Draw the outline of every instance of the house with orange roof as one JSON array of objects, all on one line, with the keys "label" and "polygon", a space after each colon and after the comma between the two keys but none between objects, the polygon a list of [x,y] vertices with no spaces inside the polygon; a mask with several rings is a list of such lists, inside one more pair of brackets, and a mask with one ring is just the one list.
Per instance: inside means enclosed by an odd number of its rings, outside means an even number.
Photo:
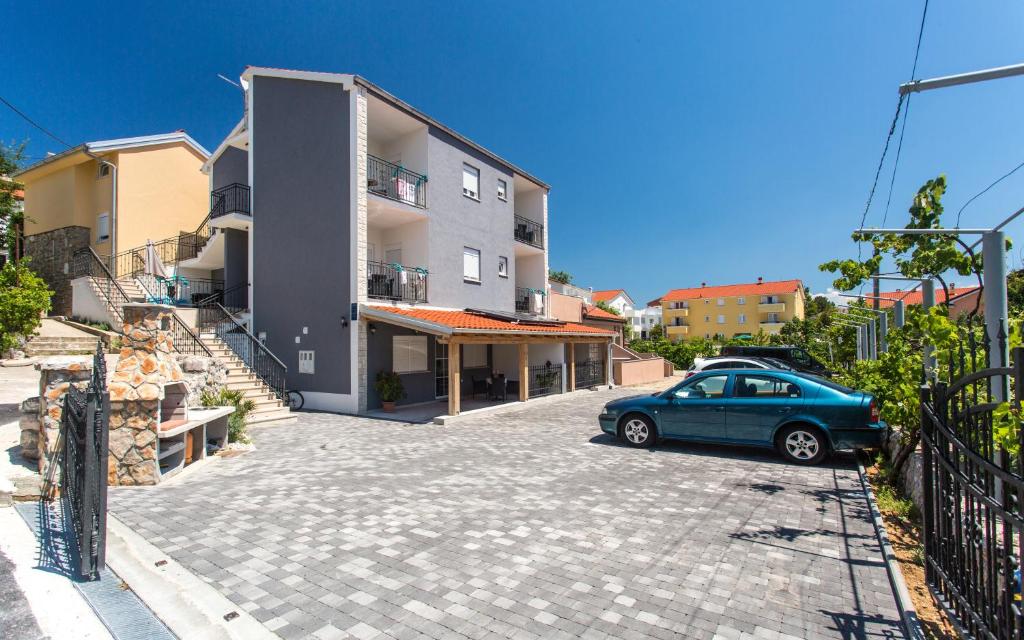
[{"label": "house with orange roof", "polygon": [[799,280],[766,281],[760,276],[755,283],[709,286],[704,282],[698,287],[671,290],[657,300],[661,305],[665,334],[671,340],[678,341],[696,337],[711,338],[716,337],[727,338],[756,335],[760,332],[776,335],[786,323],[793,319],[803,319],[806,300],[803,283]]},{"label": "house with orange roof", "polygon": [[519,401],[609,382],[609,348],[617,333],[579,320],[568,321],[551,315],[548,280],[548,184],[369,81],[354,74],[248,67],[240,77],[246,103],[235,126],[203,166],[213,185],[234,184],[253,194],[237,227],[238,242],[223,243],[223,264],[240,264],[246,303],[241,320],[286,370],[284,386],[304,393],[306,408],[359,414],[380,409],[390,394],[376,380],[396,377],[402,383],[397,403],[449,415],[492,402]]},{"label": "house with orange roof", "polygon": [[[948,283],[948,291],[940,287],[935,289],[935,304],[943,304],[948,302],[950,317],[954,318],[974,312],[977,307],[977,315],[983,315],[984,307],[983,299],[979,300],[981,289],[978,285],[959,286],[954,283]],[[893,307],[897,300],[902,300],[905,306],[920,305],[923,301],[923,294],[920,288],[910,290],[899,290],[880,293],[879,307],[885,309]]]}]

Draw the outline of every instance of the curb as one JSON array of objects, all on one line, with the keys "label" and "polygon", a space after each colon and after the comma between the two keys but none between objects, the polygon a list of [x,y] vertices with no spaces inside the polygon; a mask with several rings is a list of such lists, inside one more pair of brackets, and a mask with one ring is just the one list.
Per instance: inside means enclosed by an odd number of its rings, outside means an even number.
[{"label": "curb", "polygon": [[858,458],[857,463],[859,476],[862,488],[866,497],[879,544],[885,559],[886,569],[893,592],[901,617],[905,635],[911,640],[925,640],[925,636],[894,552],[890,543],[880,511],[877,506],[864,466]]},{"label": "curb", "polygon": [[248,613],[233,603],[212,586],[194,575],[108,512],[107,541],[108,545],[107,564],[177,637],[200,640],[277,640],[278,636],[270,631]]}]

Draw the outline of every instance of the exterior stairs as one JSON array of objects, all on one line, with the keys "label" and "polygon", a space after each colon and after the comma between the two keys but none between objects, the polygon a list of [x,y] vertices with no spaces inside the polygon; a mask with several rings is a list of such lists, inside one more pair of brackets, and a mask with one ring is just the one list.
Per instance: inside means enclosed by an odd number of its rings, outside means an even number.
[{"label": "exterior stairs", "polygon": [[211,331],[202,331],[199,335],[200,339],[214,355],[226,366],[227,372],[226,388],[241,391],[246,399],[252,399],[256,406],[248,419],[248,424],[256,424],[280,421],[294,418],[288,406],[276,396],[270,388],[252,372],[224,341]]},{"label": "exterior stairs", "polygon": [[95,353],[98,339],[94,337],[60,337],[36,335],[25,344],[24,351],[27,356],[32,357],[59,355],[90,355]]},{"label": "exterior stairs", "polygon": [[118,278],[118,283],[124,291],[133,302],[144,302],[146,299],[146,294],[134,278]]}]

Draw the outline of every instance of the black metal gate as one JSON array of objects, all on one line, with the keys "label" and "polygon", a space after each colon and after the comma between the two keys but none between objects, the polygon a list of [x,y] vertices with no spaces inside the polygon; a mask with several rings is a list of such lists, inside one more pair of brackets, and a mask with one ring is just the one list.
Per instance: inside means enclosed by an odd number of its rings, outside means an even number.
[{"label": "black metal gate", "polygon": [[76,553],[80,578],[95,579],[105,564],[109,422],[109,398],[106,387],[106,370],[102,342],[94,354],[91,378],[84,389],[73,384],[68,387],[64,400],[57,458],[60,474],[60,493],[65,521],[74,537],[73,549]]},{"label": "black metal gate", "polygon": [[[1013,367],[987,368],[989,346],[972,326],[964,340],[939,367],[948,369],[949,384],[939,383],[921,388],[921,408],[925,501],[924,518],[925,574],[930,590],[973,638],[1024,639],[1024,624],[1020,596],[1020,556],[1024,534],[1024,468],[1020,454],[1024,438],[1020,430],[997,434],[999,397],[1010,399],[1010,380],[1015,388],[1024,378],[1024,348],[1012,349]],[[1014,442],[996,441],[1012,432]],[[1003,337],[993,348],[1006,350]]]},{"label": "black metal gate", "polygon": [[575,388],[580,389],[596,386],[604,383],[606,369],[604,360],[588,360],[575,363]]}]

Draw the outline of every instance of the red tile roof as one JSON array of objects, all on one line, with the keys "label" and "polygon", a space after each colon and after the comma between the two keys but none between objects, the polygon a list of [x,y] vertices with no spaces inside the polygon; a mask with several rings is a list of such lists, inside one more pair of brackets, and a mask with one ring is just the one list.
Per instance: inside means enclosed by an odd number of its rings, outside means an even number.
[{"label": "red tile roof", "polygon": [[626,322],[626,319],[622,316],[611,313],[594,305],[584,305],[584,315],[587,317],[602,320],[606,320],[622,322]]},{"label": "red tile roof", "polygon": [[615,336],[614,332],[574,323],[563,322],[555,320],[546,321],[542,324],[524,323],[500,319],[471,311],[396,307],[372,305],[373,309],[447,327],[455,333],[462,331],[480,331],[513,332],[540,334],[584,334],[598,336]]},{"label": "red tile roof", "polygon": [[613,290],[609,290],[593,291],[592,298],[595,302],[607,302],[619,295],[627,296],[624,289],[615,289]]},{"label": "red tile roof", "polygon": [[[883,292],[878,295],[887,299],[880,301],[880,308],[889,308],[895,305],[896,300],[902,299],[905,305],[920,305],[923,300],[923,292],[919,288],[913,291],[906,291],[900,290],[889,292]],[[953,299],[969,294],[979,289],[979,286],[964,286],[955,288],[952,294]],[[947,292],[940,287],[937,287],[935,293],[935,303],[940,304],[946,302]]]},{"label": "red tile roof", "polygon": [[672,290],[663,296],[659,301],[681,301],[693,299],[742,296],[767,295],[800,292],[804,287],[799,279],[780,281],[767,281],[756,283],[698,287]]}]

